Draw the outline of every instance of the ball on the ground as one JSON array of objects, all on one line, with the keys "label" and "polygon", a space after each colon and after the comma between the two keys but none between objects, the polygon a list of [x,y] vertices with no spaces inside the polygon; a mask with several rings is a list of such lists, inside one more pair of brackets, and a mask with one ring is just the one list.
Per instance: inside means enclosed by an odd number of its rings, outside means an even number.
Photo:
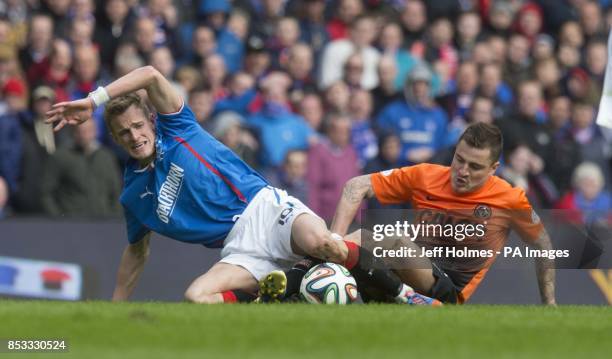
[{"label": "ball on the ground", "polygon": [[315,304],[350,304],[359,300],[359,295],[355,279],[345,267],[334,263],[322,263],[311,268],[305,275],[302,280],[300,288],[300,294],[307,302]]}]

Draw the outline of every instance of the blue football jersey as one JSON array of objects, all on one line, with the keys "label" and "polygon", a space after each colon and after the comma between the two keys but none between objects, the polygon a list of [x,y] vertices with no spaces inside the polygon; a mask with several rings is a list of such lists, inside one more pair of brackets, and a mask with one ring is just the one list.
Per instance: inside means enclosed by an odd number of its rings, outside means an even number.
[{"label": "blue football jersey", "polygon": [[170,114],[158,114],[156,124],[156,158],[153,165],[145,169],[140,169],[137,161],[131,159],[127,164],[124,177],[124,189],[119,200],[124,207],[129,243],[136,243],[150,230],[182,242],[203,244],[208,247],[220,247],[239,215],[243,213],[250,200],[267,184],[266,180],[245,163],[228,148],[214,138],[200,127],[189,107],[185,103],[179,112]]}]

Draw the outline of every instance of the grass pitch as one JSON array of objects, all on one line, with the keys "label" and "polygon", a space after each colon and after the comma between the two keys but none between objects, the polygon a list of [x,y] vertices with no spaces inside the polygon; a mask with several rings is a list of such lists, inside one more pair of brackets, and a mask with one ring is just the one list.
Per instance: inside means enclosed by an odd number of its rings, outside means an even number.
[{"label": "grass pitch", "polygon": [[553,308],[531,306],[458,306],[439,308],[412,307],[393,305],[320,306],[301,304],[269,305],[198,305],[183,303],[155,303],[61,302],[0,300],[0,339],[15,338],[67,339],[69,346],[69,353],[8,353],[0,348],[0,358],[273,358],[454,358],[609,358],[612,351],[612,307],[568,306]]}]

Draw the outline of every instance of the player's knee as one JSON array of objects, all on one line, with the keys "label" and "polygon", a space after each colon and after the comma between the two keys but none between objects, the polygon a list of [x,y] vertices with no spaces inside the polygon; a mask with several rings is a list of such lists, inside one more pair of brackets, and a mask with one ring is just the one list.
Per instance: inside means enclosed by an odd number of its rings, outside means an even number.
[{"label": "player's knee", "polygon": [[204,293],[200,291],[190,288],[185,292],[184,296],[185,300],[192,303],[205,304],[213,304],[219,302],[217,295],[213,294]]},{"label": "player's knee", "polygon": [[310,252],[309,254],[321,259],[325,260],[334,261],[334,262],[338,261],[339,251],[338,245],[338,241],[334,240],[331,236],[330,231],[324,230],[326,231],[313,231],[310,236]]}]

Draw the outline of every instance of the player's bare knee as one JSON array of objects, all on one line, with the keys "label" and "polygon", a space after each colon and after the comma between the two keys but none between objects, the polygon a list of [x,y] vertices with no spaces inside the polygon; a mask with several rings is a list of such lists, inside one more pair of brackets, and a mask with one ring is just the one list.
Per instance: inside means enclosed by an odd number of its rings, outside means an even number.
[{"label": "player's bare knee", "polygon": [[312,251],[310,254],[320,259],[333,262],[342,262],[342,256],[338,241],[333,239],[328,231],[313,234],[312,245]]},{"label": "player's bare knee", "polygon": [[202,304],[212,304],[219,303],[218,297],[215,293],[211,294],[203,293],[193,290],[187,290],[184,295],[186,301],[193,303]]}]

